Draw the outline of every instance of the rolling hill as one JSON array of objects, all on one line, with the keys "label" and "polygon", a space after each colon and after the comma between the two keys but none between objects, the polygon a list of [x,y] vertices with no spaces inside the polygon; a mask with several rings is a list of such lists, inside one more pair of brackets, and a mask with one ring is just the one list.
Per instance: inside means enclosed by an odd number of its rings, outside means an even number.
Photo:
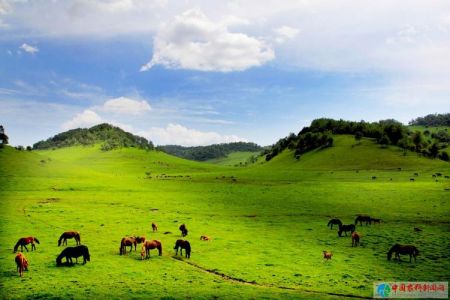
[{"label": "rolling hill", "polygon": [[[197,162],[175,157],[160,151],[125,147],[102,152],[102,143],[86,146],[71,146],[51,150],[21,151],[8,147],[0,149],[1,245],[6,245],[0,251],[1,297],[60,297],[67,298],[88,297],[101,298],[107,296],[117,298],[126,296],[168,298],[329,298],[347,296],[372,297],[373,282],[382,280],[445,281],[450,277],[449,255],[442,242],[450,239],[448,227],[450,180],[450,163],[441,160],[426,158],[414,152],[406,152],[395,146],[381,147],[374,139],[362,138],[358,144],[352,135],[333,135],[333,146],[308,152],[296,159],[293,150],[286,149],[269,161],[261,159],[254,164],[241,168]],[[82,243],[88,246],[91,254],[91,262],[70,267],[56,267],[55,259],[62,249],[55,242],[64,230],[80,230]],[[336,216],[350,224],[359,212],[383,219],[382,225],[356,226],[362,237],[361,247],[352,248],[350,237],[340,237],[326,226],[329,219]],[[164,254],[160,257],[152,252],[149,260],[141,261],[139,251],[119,256],[119,240],[126,235],[141,235],[162,241]],[[40,241],[36,251],[25,253],[30,262],[30,269],[20,282],[14,267],[12,248],[19,237],[31,235],[38,237]],[[386,252],[396,242],[416,245],[421,253],[416,263],[386,261]],[[193,251],[190,259],[174,256],[173,243],[180,238],[178,226],[183,223],[187,225]],[[334,254],[332,261],[323,261],[322,250],[331,250]],[[211,242],[199,241],[200,234],[212,236]],[[159,231],[153,234],[150,225],[153,221],[159,225]],[[420,227],[423,232],[414,232],[413,227]]]}]

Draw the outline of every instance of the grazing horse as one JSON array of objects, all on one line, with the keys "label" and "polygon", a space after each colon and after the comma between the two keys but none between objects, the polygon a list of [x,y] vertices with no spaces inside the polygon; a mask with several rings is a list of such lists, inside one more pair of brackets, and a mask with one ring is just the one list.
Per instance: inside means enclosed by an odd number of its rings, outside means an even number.
[{"label": "grazing horse", "polygon": [[395,257],[400,261],[400,254],[408,254],[410,257],[410,263],[412,259],[413,256],[416,263],[416,256],[420,255],[419,254],[419,251],[415,246],[411,245],[404,245],[396,244],[391,247],[391,248],[387,254],[387,259],[390,261],[392,257],[392,253],[395,253]]},{"label": "grazing horse", "polygon": [[145,258],[150,258],[150,250],[153,249],[158,249],[160,257],[162,254],[162,245],[160,241],[158,240],[146,240],[142,245],[141,255],[141,259],[143,260],[145,255]]},{"label": "grazing horse", "polygon": [[90,256],[89,251],[87,246],[83,245],[78,245],[80,246],[73,247],[69,247],[65,248],[57,258],[56,263],[58,266],[62,265],[62,260],[65,256],[66,260],[66,263],[71,264],[73,264],[72,258],[76,258],[76,263],[78,257],[83,256],[83,264],[86,264],[87,261],[90,261]]},{"label": "grazing horse", "polygon": [[200,240],[206,241],[210,241],[211,239],[211,237],[205,235],[201,235],[203,236],[200,236]]},{"label": "grazing horse", "polygon": [[323,251],[323,258],[327,260],[330,260],[331,259],[333,255],[332,252],[327,251]]},{"label": "grazing horse", "polygon": [[35,237],[22,237],[24,238],[20,238],[14,247],[14,252],[17,252],[19,245],[21,248],[21,250],[22,252],[24,247],[28,253],[28,250],[26,246],[27,245],[31,243],[31,249],[32,251],[36,249],[35,242],[38,244],[40,244],[39,240]]},{"label": "grazing horse", "polygon": [[382,219],[378,218],[371,218],[371,222],[373,222],[375,224],[381,224]]},{"label": "grazing horse", "polygon": [[363,222],[365,222],[366,225],[371,225],[371,217],[367,215],[357,215],[356,220],[355,218],[355,223],[354,223],[356,226],[359,221],[360,223],[361,227]]},{"label": "grazing horse", "polygon": [[351,234],[352,240],[352,247],[357,247],[360,243],[360,239],[361,235],[357,232],[356,231]]},{"label": "grazing horse", "polygon": [[337,219],[338,218],[334,218],[330,220],[327,225],[328,227],[332,227],[330,229],[334,228],[333,227],[333,225],[336,225],[341,226],[342,224],[341,220]]},{"label": "grazing horse", "polygon": [[185,249],[185,254],[186,258],[190,258],[191,248],[190,243],[186,240],[182,240],[180,239],[176,241],[174,248],[176,251],[176,255],[178,255],[178,249],[180,249],[180,254],[182,257],[182,250]]},{"label": "grazing horse", "polygon": [[143,243],[146,239],[144,236],[140,237],[132,236],[134,237],[126,237],[122,238],[119,250],[120,251],[120,255],[125,254],[126,254],[126,247],[129,246],[130,246],[130,253],[132,250],[134,244],[135,252],[136,250],[137,244]]},{"label": "grazing horse", "polygon": [[157,224],[153,223],[152,223],[151,227],[152,225],[152,230],[153,232],[157,232],[158,228]]},{"label": "grazing horse", "polygon": [[16,255],[15,260],[17,267],[17,271],[19,272],[19,276],[22,277],[23,275],[24,270],[28,270],[28,262],[23,253],[20,252]]},{"label": "grazing horse", "polygon": [[65,231],[60,237],[58,241],[58,246],[60,246],[62,241],[62,245],[64,246],[64,244],[67,245],[67,239],[69,239],[74,238],[76,242],[76,245],[81,245],[80,233],[76,231]]},{"label": "grazing horse", "polygon": [[344,232],[347,237],[347,232],[351,231],[349,232],[353,233],[355,230],[355,226],[354,224],[350,224],[348,225],[343,225],[339,226],[338,236],[340,237],[342,236],[342,232]]},{"label": "grazing horse", "polygon": [[183,225],[180,225],[179,229],[181,232],[183,237],[187,236],[188,232],[188,231],[185,224],[181,224]]}]

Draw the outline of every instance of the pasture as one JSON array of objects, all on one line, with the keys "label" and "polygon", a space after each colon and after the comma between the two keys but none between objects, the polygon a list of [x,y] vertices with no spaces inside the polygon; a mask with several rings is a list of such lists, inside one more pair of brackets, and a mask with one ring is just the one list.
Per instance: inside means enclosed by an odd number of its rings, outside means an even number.
[{"label": "pasture", "polygon": [[[450,277],[450,255],[448,247],[450,238],[450,180],[443,177],[431,178],[435,172],[450,176],[450,163],[423,158],[414,153],[404,156],[401,150],[393,147],[382,149],[369,139],[365,139],[357,146],[351,136],[336,136],[333,148],[309,152],[296,161],[291,152],[284,152],[267,163],[259,162],[249,167],[240,168],[187,161],[155,151],[145,151],[132,148],[103,152],[97,147],[74,147],[55,150],[26,152],[7,148],[0,150],[0,289],[2,298],[98,297],[187,298],[329,298],[347,295],[371,298],[373,281],[448,281]],[[55,260],[64,247],[57,247],[58,237],[67,230],[78,230],[81,235],[81,243],[89,247],[91,262],[70,267],[57,267]],[[338,238],[337,229],[330,230],[326,225],[331,217],[339,217],[345,225],[353,223],[356,214],[364,213],[383,220],[381,224],[355,227],[361,235],[360,246],[352,248],[351,236]],[[142,261],[139,251],[119,256],[120,238],[129,235],[144,236],[162,241],[163,256],[151,249],[151,259]],[[40,239],[36,251],[24,253],[29,262],[29,269],[21,279],[15,269],[13,247],[19,237],[34,236]],[[416,263],[387,261],[386,253],[394,243],[413,244],[421,251]],[[192,251],[190,259],[175,257],[173,248],[176,240],[182,237],[178,228],[183,222],[187,225]],[[327,262],[323,257],[323,250],[332,251],[333,257]],[[158,232],[152,233],[151,222],[158,223]],[[212,237],[212,241],[200,241],[201,234]],[[413,227],[420,227],[422,232],[414,232]],[[74,246],[75,242],[72,238],[67,245]]]}]

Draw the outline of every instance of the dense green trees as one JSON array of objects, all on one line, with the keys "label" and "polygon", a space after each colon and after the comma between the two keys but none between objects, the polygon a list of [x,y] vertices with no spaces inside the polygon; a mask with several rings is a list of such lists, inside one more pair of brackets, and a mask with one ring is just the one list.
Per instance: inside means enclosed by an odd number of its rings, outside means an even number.
[{"label": "dense green trees", "polygon": [[170,145],[158,146],[157,149],[173,155],[187,159],[199,161],[205,161],[211,159],[225,157],[231,152],[244,151],[253,152],[263,150],[260,146],[254,143],[238,142],[233,143],[215,144],[214,145],[204,146],[186,147],[175,145]]},{"label": "dense green trees", "polygon": [[3,145],[7,145],[9,143],[9,139],[5,132],[4,128],[1,124],[0,126],[0,147],[3,147]]},{"label": "dense green trees", "polygon": [[82,129],[80,128],[71,130],[58,134],[53,137],[46,140],[38,142],[33,145],[33,149],[47,149],[65,147],[77,145],[92,145],[98,143],[102,143],[101,149],[105,151],[121,147],[135,147],[143,149],[153,149],[154,147],[152,142],[140,137],[124,131],[117,127],[105,123],[94,126],[88,129]]},{"label": "dense green trees", "polygon": [[430,114],[426,116],[422,117],[419,117],[409,122],[409,125],[431,126],[450,126],[450,113],[445,113],[447,114]]}]

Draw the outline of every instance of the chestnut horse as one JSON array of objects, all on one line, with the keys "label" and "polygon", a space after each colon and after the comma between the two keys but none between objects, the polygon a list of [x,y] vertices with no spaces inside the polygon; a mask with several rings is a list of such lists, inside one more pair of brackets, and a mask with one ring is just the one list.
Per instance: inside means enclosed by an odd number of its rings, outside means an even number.
[{"label": "chestnut horse", "polygon": [[182,250],[185,249],[185,254],[186,258],[190,258],[191,248],[190,244],[187,240],[183,240],[179,239],[180,240],[177,240],[175,245],[174,248],[176,251],[176,255],[178,255],[178,250],[180,247],[180,254],[182,257]]},{"label": "chestnut horse", "polygon": [[162,245],[160,241],[156,240],[145,240],[147,241],[143,242],[141,252],[141,259],[143,260],[145,255],[145,258],[150,258],[150,250],[153,249],[158,249],[160,257],[162,254]]},{"label": "chestnut horse", "polygon": [[76,231],[65,231],[60,237],[58,241],[58,246],[61,246],[61,241],[62,243],[62,245],[67,245],[67,239],[69,239],[74,238],[76,242],[76,245],[81,245],[80,233]]},{"label": "chestnut horse", "polygon": [[23,247],[25,247],[25,248],[28,253],[28,250],[26,246],[27,245],[31,243],[31,249],[32,251],[36,249],[35,242],[39,244],[40,244],[39,240],[35,237],[22,237],[24,238],[20,238],[14,247],[14,252],[17,252],[19,246],[21,247],[21,251],[23,251]]},{"label": "chestnut horse", "polygon": [[157,232],[158,228],[158,227],[156,223],[152,223],[151,227],[152,225],[152,230],[153,232]]},{"label": "chestnut horse", "polygon": [[211,239],[211,237],[205,235],[201,235],[203,236],[200,236],[200,240],[206,241],[210,241]]},{"label": "chestnut horse", "polygon": [[133,250],[133,244],[136,252],[136,250],[137,244],[142,243],[145,241],[145,237],[125,237],[123,238],[122,238],[119,250],[120,250],[120,255],[125,254],[126,254],[126,247],[129,246],[130,246],[130,252]]},{"label": "chestnut horse", "polygon": [[391,247],[391,248],[387,254],[387,259],[391,261],[392,255],[392,253],[395,253],[395,257],[400,261],[400,254],[408,254],[410,257],[410,263],[413,256],[416,263],[416,256],[420,255],[419,254],[419,251],[415,246],[411,245],[404,245],[396,244]]},{"label": "chestnut horse", "polygon": [[356,231],[351,234],[352,240],[352,247],[357,247],[360,243],[360,239],[361,235],[357,232]]},{"label": "chestnut horse", "polygon": [[331,259],[333,255],[332,252],[327,251],[323,251],[323,258],[327,260],[330,260]]},{"label": "chestnut horse", "polygon": [[19,272],[19,276],[22,277],[23,275],[24,270],[28,270],[28,262],[23,253],[20,252],[16,255],[15,260],[17,267],[17,271]]}]

